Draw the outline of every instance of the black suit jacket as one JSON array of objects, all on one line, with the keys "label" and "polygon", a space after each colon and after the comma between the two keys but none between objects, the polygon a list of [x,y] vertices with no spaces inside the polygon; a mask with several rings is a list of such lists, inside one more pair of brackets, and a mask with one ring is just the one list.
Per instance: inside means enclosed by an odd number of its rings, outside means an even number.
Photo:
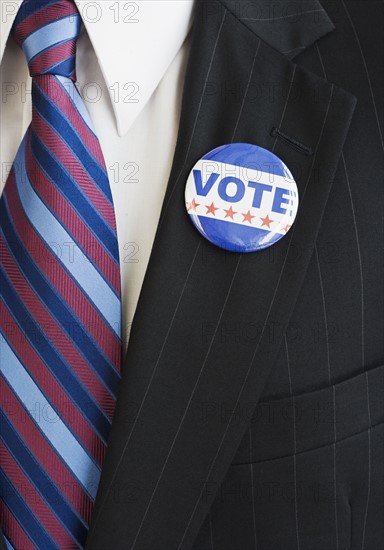
[{"label": "black suit jacket", "polygon": [[[136,314],[107,455],[87,546],[87,550],[170,550],[211,547],[201,533],[220,488],[237,457],[244,458],[244,447],[252,416],[261,397],[295,395],[324,388],[382,364],[382,267],[379,259],[382,240],[382,139],[380,123],[379,81],[382,70],[372,55],[378,52],[380,2],[324,2],[327,10],[316,0],[286,2],[218,0],[197,3],[177,147],[155,243]],[[300,205],[295,224],[287,236],[271,248],[251,255],[231,254],[209,244],[192,226],[185,212],[183,197],[186,179],[196,160],[212,149],[229,142],[249,142],[274,151],[291,169],[299,187]],[[213,529],[222,536],[212,547],[220,549],[256,548],[252,534],[247,532],[243,505],[233,498]],[[292,318],[304,335],[297,343],[287,341],[287,328]],[[287,345],[290,349],[292,378],[289,388],[284,361]],[[283,536],[279,550],[292,548]],[[265,441],[257,440],[252,447],[262,450]],[[324,302],[327,307],[327,325],[324,321]],[[282,534],[290,528],[281,523]],[[361,102],[353,119],[358,97]],[[296,63],[289,59],[300,53]],[[376,423],[383,422],[379,412]]]},{"label": "black suit jacket", "polygon": [[[382,268],[380,258],[382,239],[382,138],[380,120],[380,80],[379,17],[381,2],[318,0],[271,2],[267,0],[197,0],[177,146],[156,238],[136,313],[107,453],[86,550],[188,550],[192,548],[242,549],[258,548],[253,531],[248,531],[245,507],[237,498],[228,499],[225,512],[216,518],[210,515],[222,487],[234,464],[258,462],[269,439],[291,438],[291,423],[286,434],[263,428],[261,436],[252,422],[261,400],[290,398],[325,389],[383,364],[382,327]],[[299,188],[300,208],[294,225],[285,238],[269,249],[246,255],[227,252],[208,243],[191,225],[184,207],[185,182],[195,162],[211,149],[230,142],[249,142],[273,151],[291,168]],[[293,524],[281,522],[281,550],[298,547],[288,542]],[[378,411],[375,423],[383,422]]]}]

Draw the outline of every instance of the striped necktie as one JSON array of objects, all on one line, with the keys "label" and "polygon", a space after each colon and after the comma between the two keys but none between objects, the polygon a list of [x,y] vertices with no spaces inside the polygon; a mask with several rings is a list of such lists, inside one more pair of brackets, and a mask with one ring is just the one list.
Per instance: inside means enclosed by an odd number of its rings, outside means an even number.
[{"label": "striped necktie", "polygon": [[0,521],[9,547],[18,550],[39,550],[84,548],[114,410],[121,369],[121,311],[119,259],[114,208],[103,155],[89,116],[75,85],[75,48],[81,25],[80,16],[72,0],[24,0],[11,32],[26,56],[32,78],[32,121],[21,144],[0,201],[0,382],[1,416],[0,441]]}]

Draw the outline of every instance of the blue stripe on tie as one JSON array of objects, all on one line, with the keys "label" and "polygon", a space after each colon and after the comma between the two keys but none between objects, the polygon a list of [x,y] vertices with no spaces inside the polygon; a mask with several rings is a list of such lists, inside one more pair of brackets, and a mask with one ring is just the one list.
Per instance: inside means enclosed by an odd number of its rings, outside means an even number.
[{"label": "blue stripe on tie", "polygon": [[65,76],[55,75],[56,81],[57,79],[65,92],[66,92],[72,103],[77,110],[84,122],[95,136],[96,138],[94,127],[91,119],[87,109],[82,98],[79,93],[75,85],[71,79]]},{"label": "blue stripe on tie", "polygon": [[[89,229],[95,236],[114,262],[118,265],[119,259],[119,255],[116,240],[116,236],[109,226],[83,193],[76,182],[61,165],[34,131],[32,131],[30,144],[32,153],[36,163],[37,163],[52,183],[61,193],[77,212]],[[60,180],[60,187],[56,184]]]},{"label": "blue stripe on tie", "polygon": [[73,39],[77,37],[79,33],[81,22],[80,16],[77,14],[72,14],[57,21],[48,24],[38,29],[26,38],[22,45],[23,51],[27,59],[28,63],[38,54],[42,53],[45,50],[59,44]]},{"label": "blue stripe on tie", "polygon": [[[47,281],[30,255],[21,242],[11,223],[5,200],[0,200],[0,213],[5,239],[12,244],[14,258],[31,287],[38,296],[44,296],[46,307],[62,327],[64,333],[70,338],[77,348],[93,368],[95,372],[114,398],[116,396],[120,380],[120,375],[110,363],[98,346],[83,326],[81,322],[68,306],[60,297],[52,285]],[[62,324],[63,318],[67,322]]]},{"label": "blue stripe on tie", "polygon": [[[59,415],[28,373],[4,338],[0,349],[0,353],[2,374],[27,411],[33,411],[38,403],[39,411],[46,411],[46,418],[42,418],[43,415],[39,415],[39,421],[35,420],[31,414],[32,420],[49,441],[52,446],[91,497],[95,499],[101,471],[61,419]],[[6,425],[3,416],[1,432],[6,433]],[[10,437],[5,437],[6,443],[10,441]],[[20,453],[15,452],[16,456],[20,457]],[[20,462],[24,467],[24,460]]]},{"label": "blue stripe on tie", "polygon": [[55,103],[43,93],[35,81],[32,82],[32,89],[33,105],[45,121],[47,121],[54,130],[63,140],[69,147],[73,153],[78,159],[95,184],[97,185],[107,200],[113,205],[113,201],[107,173],[105,169],[97,160],[86,147],[75,129]]},{"label": "blue stripe on tie", "polygon": [[5,535],[4,538],[6,545],[6,549],[9,550],[15,550],[11,543],[10,542]]},{"label": "blue stripe on tie", "polygon": [[51,66],[42,72],[41,74],[52,74],[59,75],[64,74],[62,75],[67,75],[72,73],[75,66],[75,56],[72,56]]},{"label": "blue stripe on tie", "polygon": [[[87,529],[83,522],[78,516],[76,512],[65,498],[60,490],[55,484],[29,450],[8,417],[4,413],[4,424],[2,427],[2,431],[6,446],[15,460],[35,487],[40,495],[57,518],[65,527],[71,535],[76,537],[76,540],[84,541],[87,535]],[[37,546],[45,549],[46,547]]]},{"label": "blue stripe on tie", "polygon": [[[52,343],[41,330],[41,328],[27,310],[5,275],[1,278],[2,270],[0,265],[0,277],[2,289],[2,295],[9,300],[6,304],[12,304],[12,309],[10,312],[27,340],[65,391],[84,417],[91,425],[95,431],[106,443],[110,427],[110,421],[104,414],[82,383],[76,376],[72,370],[58,352]],[[0,357],[2,357],[2,352],[0,349]]]},{"label": "blue stripe on tie", "polygon": [[3,499],[9,509],[34,543],[37,548],[43,548],[49,550],[61,550],[55,543],[36,518],[31,510],[27,505],[24,500],[8,478],[2,468],[0,468],[0,492],[7,497]]},{"label": "blue stripe on tie", "polygon": [[[90,298],[114,331],[119,337],[121,329],[121,303],[117,295],[105,281],[91,263],[83,258],[72,261],[66,251],[59,256],[58,251],[54,246],[51,251],[56,254],[59,262],[64,265],[72,277]],[[15,161],[21,169],[15,171],[16,182],[20,199],[28,218],[46,244],[53,243],[57,244],[59,248],[75,244],[69,234],[51,213],[34,190],[27,176],[22,177],[23,168],[23,160],[25,159],[26,135],[17,154]]]}]

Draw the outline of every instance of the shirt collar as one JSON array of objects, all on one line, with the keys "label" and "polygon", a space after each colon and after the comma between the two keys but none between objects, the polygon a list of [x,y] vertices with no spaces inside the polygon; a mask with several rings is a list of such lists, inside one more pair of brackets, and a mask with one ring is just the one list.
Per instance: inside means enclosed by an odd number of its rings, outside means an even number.
[{"label": "shirt collar", "polygon": [[[117,129],[120,136],[125,135],[130,127],[152,95],[185,40],[192,22],[193,0],[136,0],[136,2],[124,3],[108,1],[90,3],[86,0],[75,0],[94,49],[111,97],[111,101],[116,119]],[[22,0],[2,0],[0,58],[1,62],[8,36]],[[126,97],[132,90],[134,100],[130,102],[115,101],[116,85]]]}]

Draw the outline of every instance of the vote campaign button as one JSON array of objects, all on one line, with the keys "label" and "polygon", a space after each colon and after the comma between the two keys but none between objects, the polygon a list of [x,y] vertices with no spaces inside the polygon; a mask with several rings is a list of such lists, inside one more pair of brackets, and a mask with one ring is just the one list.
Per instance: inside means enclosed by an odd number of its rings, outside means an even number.
[{"label": "vote campaign button", "polygon": [[188,178],[185,191],[185,199],[187,211],[192,222],[201,234],[212,243],[224,249],[235,252],[252,252],[269,247],[284,237],[293,225],[297,213],[299,201],[297,185],[290,171],[280,158],[270,151],[255,145],[244,143],[234,143],[221,146],[209,152],[195,164]]}]

